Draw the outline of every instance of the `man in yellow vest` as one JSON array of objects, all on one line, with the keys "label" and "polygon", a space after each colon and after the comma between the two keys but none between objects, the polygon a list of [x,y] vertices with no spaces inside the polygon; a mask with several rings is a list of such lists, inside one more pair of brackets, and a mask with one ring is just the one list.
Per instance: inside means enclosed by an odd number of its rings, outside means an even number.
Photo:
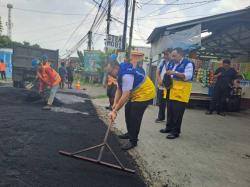
[{"label": "man in yellow vest", "polygon": [[109,117],[112,122],[116,119],[118,111],[125,105],[125,118],[127,129],[127,133],[119,136],[122,139],[129,139],[129,141],[121,147],[124,150],[128,150],[134,148],[137,144],[141,123],[144,113],[147,107],[155,96],[156,94],[154,85],[150,78],[146,76],[143,72],[136,70],[131,63],[126,62],[120,64],[119,68],[118,77],[118,88],[116,92],[114,104],[112,108],[114,109],[109,113]]},{"label": "man in yellow vest", "polygon": [[190,61],[188,59],[184,58],[184,53],[182,49],[181,48],[177,48],[172,51],[171,56],[171,63],[169,63],[167,69],[166,74],[172,77],[173,81],[172,85],[170,89],[169,98],[169,105],[168,110],[169,120],[167,124],[165,129],[161,129],[160,132],[163,133],[171,133],[165,138],[169,139],[173,139],[178,138],[180,133],[181,133],[181,128],[182,120],[186,106],[189,101],[190,96],[192,87],[192,83],[191,82],[193,79],[194,68],[194,64]]},{"label": "man in yellow vest", "polygon": [[[157,119],[154,121],[157,123],[163,122],[165,119],[165,112],[166,108],[167,100],[166,88],[164,88],[163,83],[163,79],[166,72],[167,66],[170,60],[170,55],[171,51],[169,50],[165,50],[163,53],[164,56],[157,68],[156,73],[156,78],[158,83],[157,98],[157,103],[159,107],[159,110]],[[167,116],[168,118],[168,115]]]}]

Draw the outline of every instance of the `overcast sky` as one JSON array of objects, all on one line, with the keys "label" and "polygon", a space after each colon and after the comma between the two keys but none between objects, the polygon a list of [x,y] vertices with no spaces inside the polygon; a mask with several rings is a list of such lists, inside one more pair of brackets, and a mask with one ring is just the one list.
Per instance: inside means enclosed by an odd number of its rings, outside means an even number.
[{"label": "overcast sky", "polygon": [[[55,49],[59,49],[61,54],[72,47],[76,43],[87,33],[94,19],[97,9],[93,0],[76,0],[72,1],[66,0],[0,0],[0,14],[4,27],[3,35],[7,33],[7,29],[5,25],[8,12],[6,6],[9,3],[13,4],[14,8],[12,11],[13,32],[12,36],[13,40],[20,41],[27,41],[33,44],[37,43],[44,48]],[[204,2],[211,0],[138,0],[138,5],[136,8],[134,36],[133,45],[138,45],[142,46],[146,45],[146,40],[154,28],[156,27],[207,16],[227,12],[244,8],[250,5],[250,0],[224,0],[208,3]],[[104,46],[104,35],[99,35],[105,33],[106,22],[103,22],[99,29],[93,32],[100,33],[94,35],[94,48],[103,50]],[[124,17],[124,0],[116,0],[112,8],[112,15],[123,21]],[[118,35],[122,35],[123,25],[113,20],[111,24],[111,34]],[[70,37],[73,31],[79,26],[82,21],[83,23],[74,35]],[[183,4],[181,5],[151,5],[154,4],[165,4],[163,3]],[[86,43],[79,49],[81,50],[85,49],[87,44]],[[58,13],[58,15],[50,14],[50,12]],[[203,2],[198,4],[194,2]],[[40,12],[48,12],[46,14]],[[97,0],[96,1],[101,2],[101,0]],[[144,4],[149,2],[151,4]],[[195,3],[193,4],[186,4],[188,3]]]}]

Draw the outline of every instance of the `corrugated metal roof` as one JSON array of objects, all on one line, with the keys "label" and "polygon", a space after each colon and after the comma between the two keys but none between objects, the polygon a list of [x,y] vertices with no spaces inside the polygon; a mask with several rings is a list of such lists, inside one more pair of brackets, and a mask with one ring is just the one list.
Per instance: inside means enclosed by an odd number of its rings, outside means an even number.
[{"label": "corrugated metal roof", "polygon": [[[155,28],[151,34],[148,38],[148,43],[152,43],[159,38],[162,33],[167,30],[169,31],[174,30],[181,30],[186,28],[191,27],[197,24],[202,24],[202,30],[211,29],[212,29],[210,23],[216,22],[220,22],[223,24],[226,20],[226,22],[230,22],[241,21],[242,16],[244,19],[244,15],[246,15],[246,18],[250,18],[250,6],[247,8],[231,12],[225,13],[207,17],[201,18],[183,22],[178,23],[164,26]],[[246,20],[242,19],[242,21],[246,21],[250,22],[250,19]]]}]

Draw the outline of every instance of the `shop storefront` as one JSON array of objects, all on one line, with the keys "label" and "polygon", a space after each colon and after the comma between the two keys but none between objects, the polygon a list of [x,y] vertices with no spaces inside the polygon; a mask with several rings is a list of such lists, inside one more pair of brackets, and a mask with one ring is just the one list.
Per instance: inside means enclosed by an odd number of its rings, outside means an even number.
[{"label": "shop storefront", "polygon": [[160,54],[164,49],[180,47],[186,51],[186,57],[190,58],[195,63],[195,76],[193,84],[191,99],[198,100],[210,100],[213,92],[214,78],[213,76],[216,69],[221,66],[222,59],[231,59],[232,65],[243,78],[240,83],[242,89],[241,94],[243,108],[250,108],[250,30],[250,7],[244,9],[232,12],[217,15],[198,19],[165,26],[156,28],[154,30],[148,38],[148,43],[150,43],[152,48],[152,70],[159,62],[161,57]]}]

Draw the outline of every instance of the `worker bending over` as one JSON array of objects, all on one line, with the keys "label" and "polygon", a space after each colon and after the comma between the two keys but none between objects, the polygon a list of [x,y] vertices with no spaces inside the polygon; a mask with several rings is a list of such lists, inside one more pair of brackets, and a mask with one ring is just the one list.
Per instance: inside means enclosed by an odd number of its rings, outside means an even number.
[{"label": "worker bending over", "polygon": [[137,70],[131,63],[126,62],[120,64],[119,68],[118,77],[118,88],[116,92],[113,108],[113,110],[109,113],[109,117],[112,122],[116,119],[118,111],[125,105],[125,118],[127,129],[127,133],[119,136],[122,139],[129,139],[129,141],[121,147],[124,150],[128,150],[136,146],[137,146],[138,136],[143,116],[144,113],[147,107],[155,96],[156,94],[154,85],[149,77]]},{"label": "worker bending over", "polygon": [[50,95],[46,106],[42,108],[44,109],[47,110],[50,110],[52,105],[57,91],[59,87],[59,84],[61,81],[60,75],[51,67],[48,61],[48,57],[45,55],[43,55],[42,58],[42,63],[37,73],[37,75],[40,81],[40,85],[39,92],[42,93],[46,87],[49,87],[50,89]]}]

